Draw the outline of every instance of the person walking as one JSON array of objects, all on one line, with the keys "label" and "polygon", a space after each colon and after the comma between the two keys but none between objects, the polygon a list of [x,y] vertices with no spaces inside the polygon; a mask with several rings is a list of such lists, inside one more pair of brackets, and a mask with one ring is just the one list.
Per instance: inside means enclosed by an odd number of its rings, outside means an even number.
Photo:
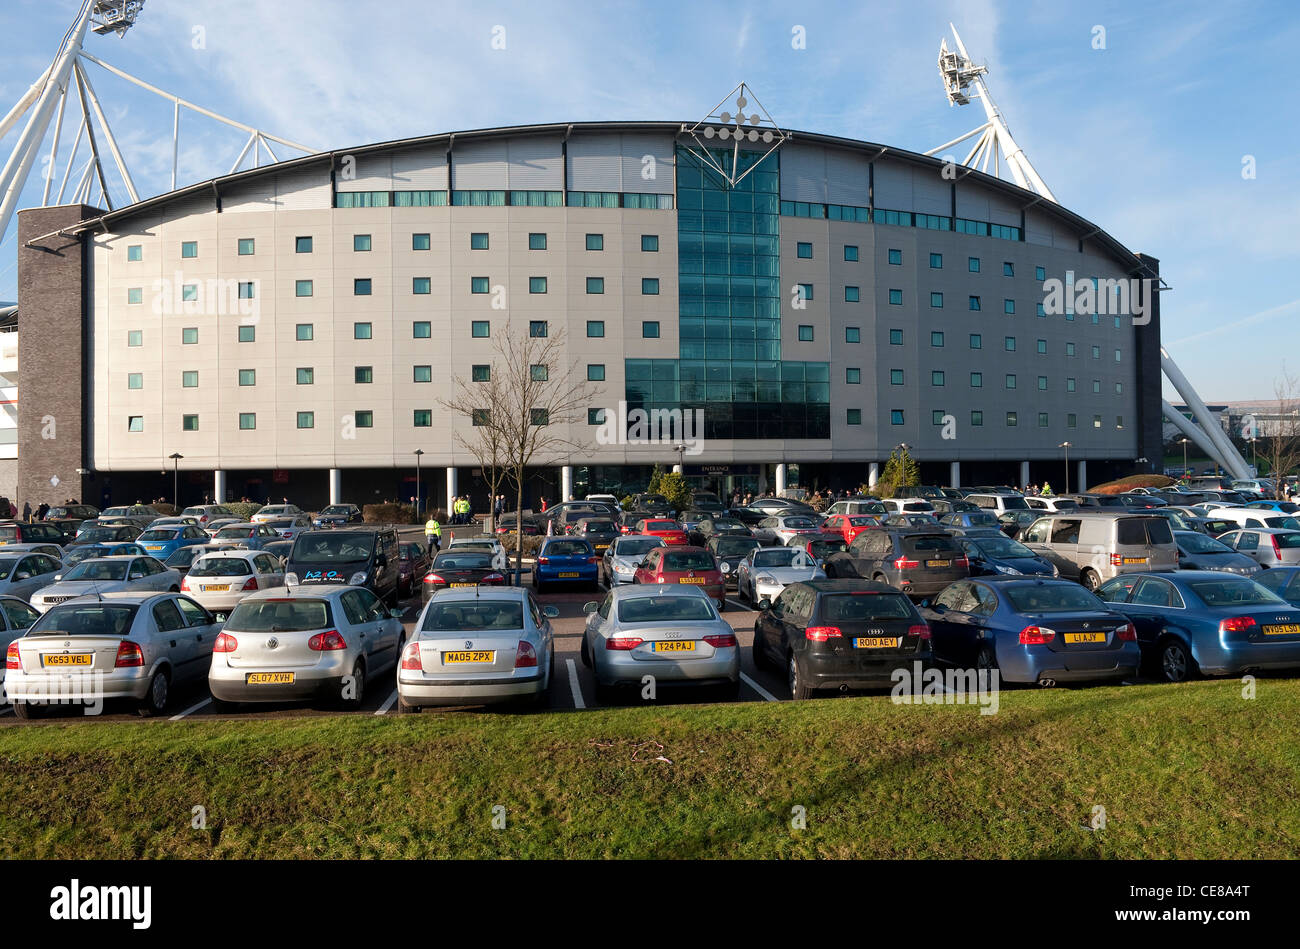
[{"label": "person walking", "polygon": [[24,522],[31,522],[32,511],[30,503],[29,501],[24,503],[22,514]]},{"label": "person walking", "polygon": [[440,549],[441,527],[435,516],[431,514],[425,525],[426,546],[435,553]]}]

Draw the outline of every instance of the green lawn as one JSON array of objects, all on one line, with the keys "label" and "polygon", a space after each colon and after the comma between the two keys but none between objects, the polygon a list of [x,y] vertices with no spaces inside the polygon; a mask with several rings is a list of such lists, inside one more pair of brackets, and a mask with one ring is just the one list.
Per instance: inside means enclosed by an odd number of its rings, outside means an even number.
[{"label": "green lawn", "polygon": [[[895,706],[884,696],[798,703],[634,708],[534,715],[460,713],[277,720],[226,720],[111,724],[68,720],[0,729],[0,856],[61,858],[200,857],[641,857],[945,857],[1284,858],[1300,854],[1300,680],[1259,680],[1257,699],[1243,700],[1239,681],[1004,693],[999,714],[981,717],[977,707]],[[190,829],[193,806],[207,808],[207,830]],[[1086,828],[1095,805],[1107,811],[1104,831]],[[806,808],[806,830],[789,826],[794,806]],[[505,806],[505,829],[492,828],[494,804]]]}]

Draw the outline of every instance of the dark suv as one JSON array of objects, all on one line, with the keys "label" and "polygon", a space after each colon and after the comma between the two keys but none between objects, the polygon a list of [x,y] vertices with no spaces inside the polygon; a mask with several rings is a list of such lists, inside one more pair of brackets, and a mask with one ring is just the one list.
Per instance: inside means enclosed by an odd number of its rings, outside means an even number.
[{"label": "dark suv", "polygon": [[969,561],[952,536],[940,530],[910,529],[878,529],[863,532],[854,539],[847,552],[831,554],[825,561],[827,577],[859,578],[887,583],[918,599],[936,594],[950,583],[969,576]]},{"label": "dark suv", "polygon": [[818,688],[878,688],[893,685],[893,670],[916,661],[927,663],[931,657],[930,629],[910,600],[896,589],[883,583],[844,579],[824,579],[793,583],[785,588],[772,606],[760,610],[754,624],[753,657],[757,667],[784,667],[793,699],[809,699]]},{"label": "dark suv", "polygon": [[676,513],[665,496],[659,494],[641,493],[633,496],[630,510],[641,513],[647,516],[672,518]]},{"label": "dark suv", "polygon": [[395,606],[398,600],[401,557],[397,532],[392,528],[342,528],[305,531],[299,534],[288,557],[285,576],[286,586],[349,585],[366,587],[386,603]]}]

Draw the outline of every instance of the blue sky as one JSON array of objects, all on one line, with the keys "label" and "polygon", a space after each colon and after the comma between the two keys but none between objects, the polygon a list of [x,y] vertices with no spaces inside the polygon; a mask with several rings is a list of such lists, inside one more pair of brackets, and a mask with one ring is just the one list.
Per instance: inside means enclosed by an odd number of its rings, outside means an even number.
[{"label": "blue sky", "polygon": [[[1300,156],[1300,123],[1295,122],[1293,51],[1300,43],[1300,11],[1291,3],[960,2],[802,3],[460,3],[336,0],[149,0],[137,25],[125,38],[89,36],[85,48],[94,55],[185,98],[288,139],[325,149],[442,131],[546,121],[645,119],[695,120],[744,79],[779,124],[924,151],[982,123],[980,106],[948,107],[935,66],[939,40],[955,22],[973,58],[990,66],[990,87],[1018,141],[1061,203],[1106,229],[1133,250],[1155,255],[1172,290],[1162,298],[1164,343],[1207,401],[1271,398],[1300,316],[1300,195],[1294,169]],[[167,190],[171,158],[171,106],[90,64],[88,68],[142,195]],[[78,5],[77,0],[4,0],[0,7],[0,113],[6,112],[47,64]],[[189,113],[182,118],[181,182],[188,183],[228,172],[244,143],[240,133]],[[12,234],[0,248],[0,301],[17,297]],[[21,206],[40,201],[35,174]],[[791,46],[795,26],[804,27],[806,49]],[[1244,156],[1254,156],[1255,178],[1242,178]],[[505,49],[493,49],[494,28],[504,27]],[[1094,49],[1095,27],[1105,29],[1105,49]],[[17,132],[0,142],[6,158]]]}]

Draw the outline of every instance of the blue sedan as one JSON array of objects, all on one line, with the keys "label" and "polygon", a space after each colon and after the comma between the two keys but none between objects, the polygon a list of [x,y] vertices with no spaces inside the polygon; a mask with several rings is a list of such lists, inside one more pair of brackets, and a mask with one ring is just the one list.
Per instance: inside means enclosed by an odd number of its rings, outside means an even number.
[{"label": "blue sedan", "polygon": [[1252,579],[1220,572],[1181,570],[1175,573],[1123,575],[1100,586],[1098,595],[1126,615],[1137,629],[1143,656],[1164,681],[1182,682],[1200,673],[1234,675],[1248,670],[1300,667],[1300,610]]},{"label": "blue sedan", "polygon": [[1252,577],[1258,583],[1288,602],[1291,606],[1300,607],[1300,567],[1288,567],[1284,566],[1267,569]]},{"label": "blue sedan", "polygon": [[587,584],[598,587],[599,559],[589,541],[574,537],[547,537],[538,553],[532,576],[533,588],[540,593],[548,584],[567,585]]},{"label": "blue sedan", "polygon": [[957,581],[945,588],[921,613],[931,627],[935,660],[966,669],[997,670],[1004,681],[1050,685],[1062,682],[1135,677],[1141,660],[1134,625],[1077,583],[1057,579],[999,576]]},{"label": "blue sedan", "polygon": [[1049,561],[1037,555],[1031,549],[999,532],[988,536],[974,535],[962,535],[955,539],[968,558],[972,576],[997,575],[1059,577],[1059,570]]},{"label": "blue sedan", "polygon": [[196,525],[181,525],[177,524],[149,528],[139,535],[135,542],[142,546],[149,555],[160,561],[165,560],[180,547],[207,543],[211,540],[205,531]]}]

